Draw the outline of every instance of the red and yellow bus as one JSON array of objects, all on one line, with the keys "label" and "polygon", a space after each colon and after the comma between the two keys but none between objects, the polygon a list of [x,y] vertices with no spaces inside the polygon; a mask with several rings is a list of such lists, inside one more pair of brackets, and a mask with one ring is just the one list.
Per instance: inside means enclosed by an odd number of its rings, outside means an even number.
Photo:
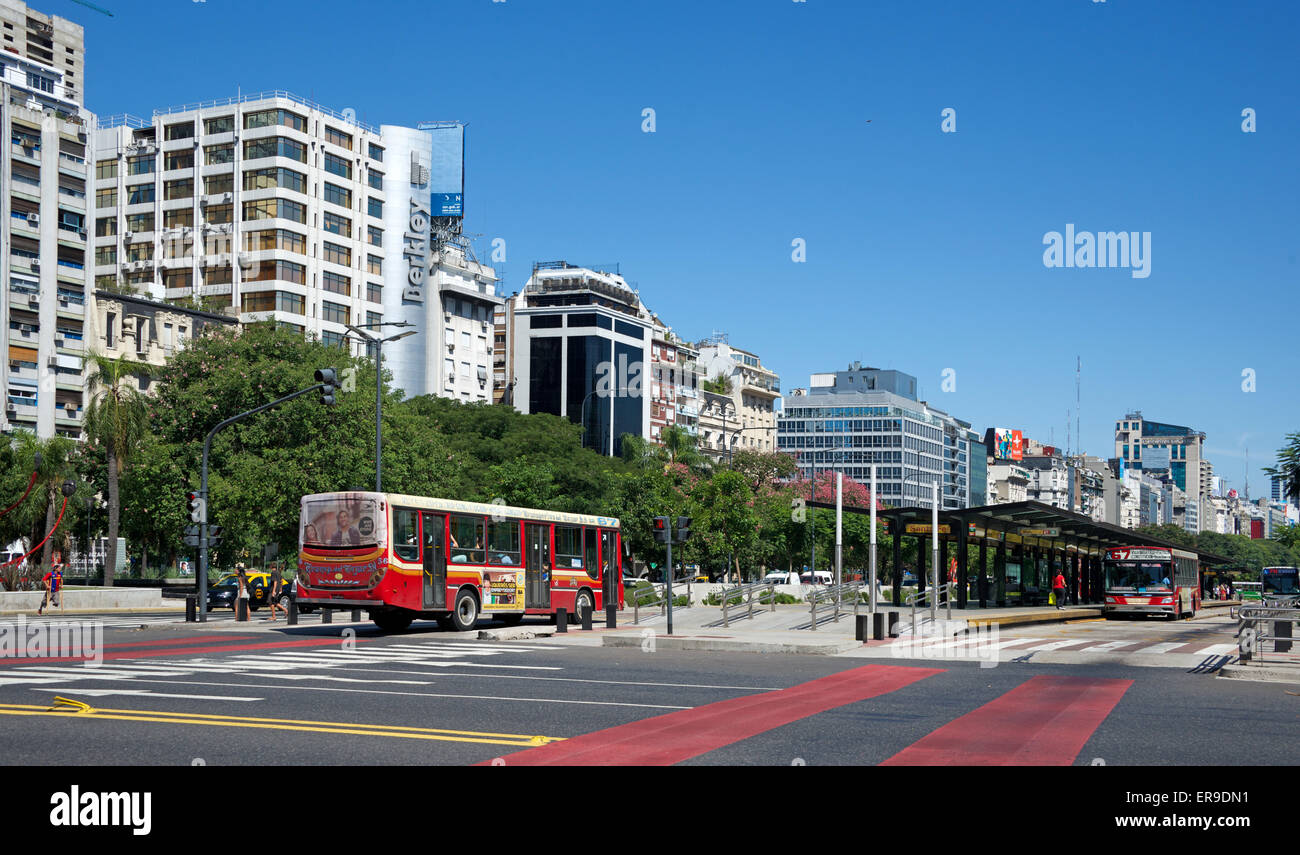
[{"label": "red and yellow bus", "polygon": [[1160,614],[1175,619],[1194,616],[1200,607],[1201,589],[1199,558],[1196,553],[1167,547],[1131,546],[1107,549],[1104,565],[1104,617],[1110,618],[1120,614]]},{"label": "red and yellow bus", "polygon": [[301,503],[297,595],[300,605],[334,609],[365,609],[380,629],[397,632],[417,618],[430,618],[459,631],[472,630],[481,615],[516,623],[526,615],[554,615],[560,607],[575,615],[584,607],[600,610],[609,602],[622,606],[620,523],[618,519],[469,502],[373,492],[339,492],[303,496]]}]

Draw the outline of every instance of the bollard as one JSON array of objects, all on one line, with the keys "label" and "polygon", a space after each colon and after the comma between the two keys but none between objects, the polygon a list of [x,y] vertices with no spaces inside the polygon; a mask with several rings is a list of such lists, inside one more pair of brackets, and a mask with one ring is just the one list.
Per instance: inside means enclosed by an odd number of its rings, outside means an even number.
[{"label": "bollard", "polygon": [[361,610],[354,608],[351,613],[351,622],[361,622]]},{"label": "bollard", "polygon": [[886,621],[887,613],[881,612],[876,612],[871,615],[872,621],[872,640],[884,640],[886,631]]},{"label": "bollard", "polygon": [[185,622],[196,622],[197,618],[197,596],[190,595],[185,598],[186,603]]},{"label": "bollard", "polygon": [[296,602],[296,598],[291,598],[287,612],[287,621],[288,625],[298,625],[298,608]]},{"label": "bollard", "polygon": [[1273,625],[1274,651],[1279,653],[1290,652],[1292,648],[1292,624],[1290,620],[1276,620]]},{"label": "bollard", "polygon": [[593,610],[590,605],[585,605],[580,610],[580,624],[583,631],[592,631],[592,614]]},{"label": "bollard", "polygon": [[863,642],[867,641],[868,625],[868,615],[857,615],[855,623],[855,640]]},{"label": "bollard", "polygon": [[238,598],[236,601],[236,622],[247,622],[249,619],[249,601],[245,598]]},{"label": "bollard", "polygon": [[561,607],[556,610],[556,633],[568,633],[567,622],[568,615],[565,608]]},{"label": "bollard", "polygon": [[331,624],[333,612],[332,609],[322,608],[321,621],[322,624]]},{"label": "bollard", "polygon": [[617,628],[617,606],[611,604],[607,604],[606,609],[606,629],[613,629]]}]

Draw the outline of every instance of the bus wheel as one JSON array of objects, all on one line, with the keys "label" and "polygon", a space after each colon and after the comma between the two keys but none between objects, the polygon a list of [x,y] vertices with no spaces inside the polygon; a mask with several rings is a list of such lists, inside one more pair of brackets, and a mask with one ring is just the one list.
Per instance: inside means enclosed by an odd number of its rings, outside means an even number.
[{"label": "bus wheel", "polygon": [[388,632],[399,632],[408,628],[414,619],[414,615],[393,611],[372,613],[372,620],[381,631]]},{"label": "bus wheel", "polygon": [[477,623],[479,608],[478,600],[474,593],[466,588],[457,593],[451,618],[454,629],[459,632],[471,631]]},{"label": "bus wheel", "polygon": [[583,589],[575,596],[575,603],[574,614],[571,618],[576,622],[580,622],[584,607],[590,609],[594,612],[594,604],[589,590]]}]

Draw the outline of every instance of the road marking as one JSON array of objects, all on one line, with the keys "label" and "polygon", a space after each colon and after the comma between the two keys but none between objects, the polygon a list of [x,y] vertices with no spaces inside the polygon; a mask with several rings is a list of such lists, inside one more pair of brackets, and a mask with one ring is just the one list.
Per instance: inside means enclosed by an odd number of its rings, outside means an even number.
[{"label": "road marking", "polygon": [[[261,701],[265,699],[261,698],[238,696],[199,695],[185,694],[161,693],[145,689],[103,689],[77,688],[76,694],[94,697],[117,696],[133,696],[151,698],[169,698],[202,700],[248,702]],[[56,692],[67,691],[62,688],[41,688],[36,691],[49,692]]]},{"label": "road marking", "polygon": [[504,757],[505,765],[672,765],[816,714],[893,692],[932,675],[943,673],[942,669],[879,665],[866,665],[777,691],[735,698],[625,724]]},{"label": "road marking", "polygon": [[1197,651],[1194,655],[1220,655],[1238,652],[1238,644],[1215,644]]},{"label": "road marking", "polygon": [[210,686],[229,688],[249,688],[264,691],[271,689],[286,691],[292,690],[386,695],[405,697],[425,697],[437,699],[463,699],[558,704],[606,706],[670,710],[690,710],[690,706],[620,702],[560,699],[440,693],[432,692],[417,692],[371,689],[358,689],[316,686],[294,686],[193,681],[137,679],[132,683],[157,683],[174,686],[179,685]]},{"label": "road marking", "polygon": [[1165,642],[1152,645],[1132,652],[1139,654],[1161,654],[1166,653],[1178,648],[1185,646],[1185,642]]},{"label": "road marking", "polygon": [[1087,640],[1080,639],[1049,642],[1017,652],[1041,652],[1057,650],[1074,645],[1079,644],[1087,643]]},{"label": "road marking", "polygon": [[1115,651],[1122,647],[1130,646],[1137,643],[1137,641],[1114,641],[1086,648],[1078,652],[1087,653],[1102,653]]},{"label": "road marking", "polygon": [[[536,746],[558,741],[560,737],[422,728],[391,725],[249,717],[150,710],[98,709],[80,704],[74,709],[0,703],[0,715],[46,716],[129,721],[313,732],[336,734],[381,736],[440,741],[466,742],[516,746]],[[55,699],[66,704],[67,699]]]},{"label": "road marking", "polygon": [[1071,765],[1086,742],[1134,681],[1128,680],[1043,676],[1036,676],[990,702],[944,725],[885,761],[885,766],[904,765],[936,766],[947,765]]}]

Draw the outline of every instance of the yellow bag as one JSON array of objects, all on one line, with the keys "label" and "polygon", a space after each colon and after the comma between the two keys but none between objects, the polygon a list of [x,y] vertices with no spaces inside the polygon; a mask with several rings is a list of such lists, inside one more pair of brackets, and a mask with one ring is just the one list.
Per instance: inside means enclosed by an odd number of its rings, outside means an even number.
[{"label": "yellow bag", "polygon": [[1049,593],[1049,605],[1055,605],[1055,596],[1054,591],[1051,593]]}]

